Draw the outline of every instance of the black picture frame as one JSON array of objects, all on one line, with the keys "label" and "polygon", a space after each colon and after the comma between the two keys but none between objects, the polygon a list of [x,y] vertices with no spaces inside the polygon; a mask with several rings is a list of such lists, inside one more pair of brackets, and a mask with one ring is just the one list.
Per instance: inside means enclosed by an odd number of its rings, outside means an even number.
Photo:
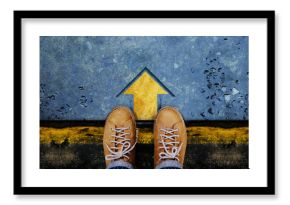
[{"label": "black picture frame", "polygon": [[[212,194],[216,195],[223,194],[232,194],[239,195],[244,194],[251,195],[255,194],[264,195],[270,195],[275,194],[275,11],[14,11],[14,194],[21,195],[25,195],[32,194],[36,195],[43,194],[41,195],[53,194],[57,195],[64,194],[68,195],[83,194],[110,195],[108,194],[121,195],[125,194],[136,195],[172,195]],[[22,57],[21,49],[22,41],[22,19],[31,19],[35,18],[39,19],[58,18],[149,18],[193,18],[248,19],[267,19],[267,86],[267,137],[267,187],[22,187],[22,172],[21,168],[22,164],[21,158],[22,152],[21,148],[22,140],[22,123],[21,119],[22,115],[22,94],[21,90],[22,84],[21,77],[23,72],[21,67]]]}]

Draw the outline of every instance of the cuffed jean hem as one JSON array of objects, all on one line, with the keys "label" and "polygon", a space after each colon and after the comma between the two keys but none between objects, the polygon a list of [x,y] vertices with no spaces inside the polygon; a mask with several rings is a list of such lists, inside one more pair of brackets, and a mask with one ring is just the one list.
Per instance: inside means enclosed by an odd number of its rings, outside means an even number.
[{"label": "cuffed jean hem", "polygon": [[107,169],[133,169],[133,165],[131,163],[123,161],[124,160],[115,160],[117,161],[113,161],[108,165]]},{"label": "cuffed jean hem", "polygon": [[163,161],[154,168],[156,169],[182,169],[182,165],[177,161],[175,160],[167,160]]}]

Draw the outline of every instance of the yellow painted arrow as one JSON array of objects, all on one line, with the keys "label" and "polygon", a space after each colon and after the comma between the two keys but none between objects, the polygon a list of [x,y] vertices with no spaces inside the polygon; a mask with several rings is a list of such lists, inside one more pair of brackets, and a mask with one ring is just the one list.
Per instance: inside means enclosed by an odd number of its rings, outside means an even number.
[{"label": "yellow painted arrow", "polygon": [[168,94],[168,92],[149,74],[147,70],[145,70],[129,87],[125,90],[124,94],[132,94],[134,97],[134,112],[138,120],[150,120],[155,119],[155,118],[157,114],[158,102],[157,95],[160,94]]}]

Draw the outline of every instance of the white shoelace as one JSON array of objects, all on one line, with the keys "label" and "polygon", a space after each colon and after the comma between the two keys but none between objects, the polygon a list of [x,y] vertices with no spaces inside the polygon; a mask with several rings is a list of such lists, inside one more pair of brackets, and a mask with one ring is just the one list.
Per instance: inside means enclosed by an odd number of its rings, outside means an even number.
[{"label": "white shoelace", "polygon": [[[137,143],[138,139],[138,134],[136,131],[136,142],[131,147],[131,143],[129,138],[126,138],[126,135],[130,135],[130,133],[126,133],[125,130],[129,130],[131,128],[129,127],[125,128],[112,128],[112,131],[115,131],[115,135],[110,135],[115,138],[114,139],[114,140],[109,141],[115,144],[115,146],[114,147],[110,147],[106,144],[107,147],[110,153],[109,155],[105,156],[105,159],[108,160],[114,160],[119,159],[123,157],[124,157],[128,159],[130,158],[127,156],[130,151],[132,151]],[[118,145],[121,145],[121,147],[118,147]]]},{"label": "white shoelace", "polygon": [[[159,154],[159,158],[160,160],[165,159],[175,159],[179,161],[179,160],[178,156],[182,146],[182,142],[179,146],[179,142],[175,139],[180,136],[173,133],[178,131],[178,128],[174,129],[168,128],[162,128],[159,130],[164,132],[164,134],[160,134],[160,137],[162,139],[158,142],[162,144],[162,146],[158,148],[160,148],[164,149],[164,152],[160,152]],[[171,146],[171,153],[169,150],[169,146]],[[166,141],[166,140],[171,140],[167,142]]]}]

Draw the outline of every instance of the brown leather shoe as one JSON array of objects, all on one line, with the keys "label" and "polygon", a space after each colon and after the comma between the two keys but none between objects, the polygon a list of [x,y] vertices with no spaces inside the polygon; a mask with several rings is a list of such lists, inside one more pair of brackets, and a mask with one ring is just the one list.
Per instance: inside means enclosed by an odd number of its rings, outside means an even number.
[{"label": "brown leather shoe", "polygon": [[[178,110],[172,107],[163,107],[159,112],[155,120],[154,129],[154,164],[155,168],[160,168],[161,163],[166,166],[172,166],[169,164],[178,164],[181,166],[177,168],[182,168],[183,163],[186,149],[187,142],[187,138],[186,127],[183,119],[181,115]],[[166,162],[164,161],[171,162],[166,165]]]},{"label": "brown leather shoe", "polygon": [[109,168],[110,164],[113,162],[121,161],[123,167],[123,163],[134,165],[135,163],[135,146],[137,142],[136,135],[136,125],[135,118],[133,112],[129,108],[125,107],[118,107],[113,109],[111,113],[107,116],[106,123],[104,128],[103,145],[106,162],[106,167]]}]

